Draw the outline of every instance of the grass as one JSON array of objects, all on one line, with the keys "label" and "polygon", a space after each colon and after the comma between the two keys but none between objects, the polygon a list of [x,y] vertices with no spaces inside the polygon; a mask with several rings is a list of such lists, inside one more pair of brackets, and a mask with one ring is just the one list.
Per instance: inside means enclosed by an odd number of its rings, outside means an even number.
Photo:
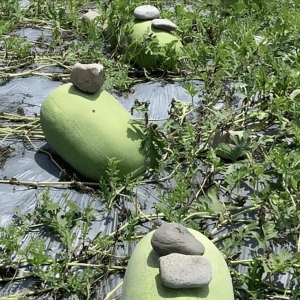
[{"label": "grass", "polygon": [[[24,216],[19,212],[11,225],[1,229],[0,281],[6,282],[32,276],[42,284],[34,290],[18,295],[5,296],[0,299],[23,299],[51,291],[59,300],[72,293],[82,299],[93,299],[97,282],[111,273],[124,272],[128,257],[122,257],[120,266],[110,264],[115,244],[139,239],[138,226],[149,221],[154,229],[158,220],[177,222],[206,234],[222,252],[230,268],[234,284],[235,299],[299,299],[300,236],[299,231],[300,207],[299,164],[300,125],[299,121],[300,79],[299,41],[300,33],[299,11],[300,5],[298,1],[261,0],[249,1],[200,1],[192,12],[181,3],[177,3],[173,11],[163,11],[162,15],[178,25],[178,33],[184,45],[181,70],[177,73],[169,71],[160,66],[156,69],[139,69],[133,64],[134,58],[126,51],[132,42],[119,38],[129,33],[128,22],[133,21],[132,12],[138,4],[154,4],[161,8],[161,1],[93,1],[101,15],[97,20],[85,23],[78,18],[78,11],[84,11],[85,1],[32,1],[28,11],[21,11],[17,1],[1,1],[0,6],[0,30],[2,34],[0,53],[0,75],[5,80],[18,76],[30,76],[36,74],[57,80],[68,81],[70,70],[75,63],[99,62],[105,66],[107,75],[106,90],[127,91],[134,83],[157,79],[172,80],[192,80],[185,87],[193,102],[189,104],[173,99],[169,116],[165,124],[159,127],[148,120],[147,104],[136,102],[135,109],[145,116],[144,120],[134,120],[144,131],[144,146],[154,162],[145,175],[134,180],[117,180],[115,176],[117,161],[112,160],[107,171],[109,179],[100,181],[97,201],[105,201],[107,211],[115,209],[121,212],[124,201],[132,201],[134,207],[117,231],[105,236],[101,232],[91,241],[87,237],[94,220],[100,212],[96,211],[91,203],[82,208],[66,197],[63,206],[52,200],[48,188],[39,199],[35,211]],[[38,118],[2,113],[0,118],[6,122],[0,129],[1,142],[13,139],[25,140],[33,146],[35,141],[43,138]],[[51,29],[52,41],[44,54],[33,54],[31,48],[40,44],[8,35],[12,30],[25,26]],[[63,247],[58,259],[49,258],[43,237],[21,248],[22,239],[34,229],[39,230],[46,229],[59,238]],[[136,188],[155,183],[158,200],[150,215],[145,215],[135,196]],[[24,185],[41,186],[67,184],[87,192],[89,183],[70,182],[40,183],[17,182]],[[106,20],[109,28],[114,28],[117,44],[111,52],[102,52],[108,42],[108,33],[105,24]],[[206,104],[198,107],[195,96],[198,91],[193,83],[194,79],[204,80],[202,91]],[[239,108],[231,107],[232,96],[238,91],[246,97]],[[59,66],[65,69],[65,74],[42,73],[45,66]],[[241,254],[250,240],[258,250],[245,259]],[[278,275],[289,274],[286,286],[279,285]],[[25,276],[18,273],[26,262],[31,266]],[[226,106],[218,112],[212,106],[221,100]],[[241,194],[246,183],[251,191],[248,195]],[[16,184],[15,180],[0,180],[0,184]],[[26,68],[35,61],[39,69],[30,70]],[[171,181],[175,183],[171,189],[167,183]],[[270,132],[272,125],[277,131]]]}]

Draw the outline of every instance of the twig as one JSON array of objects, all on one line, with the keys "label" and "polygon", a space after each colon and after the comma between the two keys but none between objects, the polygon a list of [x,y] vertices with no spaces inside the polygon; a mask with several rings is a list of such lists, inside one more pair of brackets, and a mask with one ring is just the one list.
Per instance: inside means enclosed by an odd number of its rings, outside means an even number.
[{"label": "twig", "polygon": [[37,182],[31,181],[20,181],[17,179],[12,179],[10,180],[0,180],[0,184],[5,184],[20,185],[36,187],[49,186],[65,186],[70,187],[75,185],[79,183],[84,185],[91,186],[99,186],[99,183],[91,182],[80,182],[76,181],[56,182],[41,182],[35,181]]},{"label": "twig", "polygon": [[113,296],[116,292],[118,290],[122,287],[123,283],[123,281],[121,281],[112,291],[108,293],[104,299],[105,300],[111,300]]}]

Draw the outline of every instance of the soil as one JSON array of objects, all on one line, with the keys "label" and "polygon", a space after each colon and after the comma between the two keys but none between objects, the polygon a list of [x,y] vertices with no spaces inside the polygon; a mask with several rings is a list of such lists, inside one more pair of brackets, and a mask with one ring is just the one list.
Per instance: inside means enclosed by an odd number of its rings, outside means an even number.
[{"label": "soil", "polygon": [[12,151],[10,147],[9,146],[5,147],[1,147],[0,145],[0,169],[3,169],[5,163],[9,156],[9,155]]}]

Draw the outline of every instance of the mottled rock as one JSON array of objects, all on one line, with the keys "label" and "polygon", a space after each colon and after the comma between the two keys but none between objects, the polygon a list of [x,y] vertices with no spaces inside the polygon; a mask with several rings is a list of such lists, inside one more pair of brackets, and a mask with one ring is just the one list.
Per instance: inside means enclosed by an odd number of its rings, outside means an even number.
[{"label": "mottled rock", "polygon": [[151,244],[154,250],[161,256],[170,254],[171,253],[178,253],[190,255],[203,255],[205,248],[202,243],[197,240],[185,227],[179,224],[173,223],[164,223],[157,229],[153,235],[151,240]]},{"label": "mottled rock", "polygon": [[70,80],[78,89],[84,92],[91,93],[95,93],[100,89],[103,84],[105,80],[105,75],[104,68],[102,65],[98,64],[84,64],[76,63],[73,68],[71,72]]},{"label": "mottled rock", "polygon": [[152,22],[152,26],[154,26],[156,28],[168,31],[173,31],[177,30],[177,26],[172,22],[166,19],[154,19]]},{"label": "mottled rock", "polygon": [[175,253],[173,253],[166,256],[159,257],[160,268],[160,274],[163,285],[170,288],[176,289],[189,288],[202,287],[207,286],[210,282],[212,278],[212,270],[210,261],[205,258],[206,257],[195,255],[186,255]]},{"label": "mottled rock", "polygon": [[158,10],[155,6],[147,5],[137,7],[134,11],[134,15],[137,19],[144,20],[151,20],[159,17],[160,14]]},{"label": "mottled rock", "polygon": [[225,103],[221,101],[219,102],[218,102],[211,108],[213,109],[217,111],[218,111],[224,108],[225,107]]},{"label": "mottled rock", "polygon": [[100,14],[97,12],[90,9],[89,10],[89,11],[83,15],[81,19],[84,20],[90,20],[90,21],[94,20],[98,17],[100,17]]}]

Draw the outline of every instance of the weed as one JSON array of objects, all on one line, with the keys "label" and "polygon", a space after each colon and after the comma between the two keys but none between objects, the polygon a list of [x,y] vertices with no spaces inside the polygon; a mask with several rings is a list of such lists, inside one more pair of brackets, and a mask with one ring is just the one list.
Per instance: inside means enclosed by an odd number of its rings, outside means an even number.
[{"label": "weed", "polygon": [[[299,48],[300,25],[299,20],[300,1],[261,0],[217,1],[197,1],[194,11],[189,11],[184,5],[177,3],[172,10],[164,10],[160,14],[178,24],[178,34],[183,44],[183,58],[176,67],[176,77],[203,80],[205,84],[203,89],[206,105],[194,107],[194,98],[197,92],[193,84],[184,85],[192,100],[192,105],[173,99],[168,119],[160,128],[148,119],[148,104],[137,102],[134,108],[142,115],[143,120],[133,120],[131,125],[140,127],[143,138],[142,148],[147,156],[148,171],[143,177],[118,179],[118,161],[110,158],[106,175],[100,180],[101,200],[106,202],[106,209],[122,210],[122,200],[135,201],[135,209],[128,213],[117,231],[104,235],[100,231],[93,241],[88,239],[90,227],[96,213],[91,203],[83,209],[65,196],[63,206],[52,200],[47,190],[40,199],[34,212],[25,215],[19,214],[12,224],[0,230],[0,280],[14,280],[25,261],[30,265],[28,276],[34,276],[57,291],[74,293],[85,299],[93,298],[93,281],[112,272],[123,271],[127,262],[118,268],[109,266],[110,251],[116,242],[136,240],[139,224],[163,218],[167,221],[174,221],[203,232],[219,247],[228,262],[234,282],[235,299],[299,299],[299,253],[300,249],[299,228],[300,212],[299,171],[299,146],[300,140],[299,109],[300,71]],[[107,89],[128,90],[134,82],[161,76],[174,79],[174,73],[166,71],[166,65],[174,64],[172,43],[161,50],[157,46],[157,40],[150,34],[145,34],[141,47],[149,54],[161,56],[160,70],[138,70],[135,65],[136,55],[128,52],[133,43],[128,39],[134,19],[133,10],[137,5],[154,4],[162,9],[161,1],[95,1],[101,14],[96,24],[81,22],[77,13],[85,1],[33,1],[26,13],[20,10],[17,1],[0,1],[0,31],[6,34],[22,21],[51,28],[53,37],[53,49],[44,57],[37,55],[33,58],[30,50],[33,44],[19,37],[1,38],[1,68],[6,67],[0,75],[10,78],[21,75],[15,73],[3,74],[8,70],[13,73],[12,63],[21,68],[33,62],[62,66],[68,70],[76,62],[100,62],[107,68]],[[135,188],[148,183],[159,185],[159,196],[152,215],[144,215],[134,196]],[[59,258],[53,259],[41,237],[21,248],[22,240],[34,228],[45,228],[58,238],[63,246]],[[37,120],[2,113],[2,120],[20,122],[33,130],[25,139],[43,137]],[[1,138],[25,136],[17,126],[4,126],[0,128]],[[230,106],[235,92],[244,93],[245,99],[237,109]],[[256,253],[243,260],[241,254],[249,243],[253,244]],[[277,276],[289,273],[285,287],[279,288]],[[87,246],[79,254],[75,251],[77,238]],[[221,100],[227,104],[221,111],[215,111],[213,105]],[[115,44],[115,49],[105,52],[108,43]],[[218,135],[223,136],[231,136],[226,140],[216,140]],[[54,54],[55,46],[60,46],[60,55]],[[247,266],[241,274],[238,267],[243,265]],[[241,190],[247,190],[248,194],[242,194]],[[32,292],[44,293],[43,289]],[[196,119],[189,118],[192,112]],[[98,264],[91,263],[92,257]]]}]

